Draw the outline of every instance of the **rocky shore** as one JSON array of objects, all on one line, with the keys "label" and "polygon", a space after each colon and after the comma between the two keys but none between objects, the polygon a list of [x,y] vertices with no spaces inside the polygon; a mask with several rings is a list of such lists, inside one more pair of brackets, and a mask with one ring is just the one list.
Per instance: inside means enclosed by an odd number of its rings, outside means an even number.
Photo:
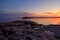
[{"label": "rocky shore", "polygon": [[60,40],[60,25],[51,25],[53,24],[49,25],[46,25],[40,24],[30,21],[11,21],[13,22],[4,23],[0,23],[0,40]]}]

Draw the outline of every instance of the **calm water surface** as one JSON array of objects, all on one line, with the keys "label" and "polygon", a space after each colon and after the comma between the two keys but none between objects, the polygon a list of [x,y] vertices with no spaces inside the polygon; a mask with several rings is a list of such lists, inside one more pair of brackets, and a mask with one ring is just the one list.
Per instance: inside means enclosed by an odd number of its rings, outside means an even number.
[{"label": "calm water surface", "polygon": [[39,24],[60,24],[60,18],[27,18],[29,19],[24,19],[27,20],[37,22]]}]

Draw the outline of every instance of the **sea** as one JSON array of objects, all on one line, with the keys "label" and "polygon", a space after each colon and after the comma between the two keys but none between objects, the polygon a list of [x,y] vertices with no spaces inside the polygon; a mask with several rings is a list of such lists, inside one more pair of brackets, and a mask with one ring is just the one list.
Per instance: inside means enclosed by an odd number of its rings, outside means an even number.
[{"label": "sea", "polygon": [[2,22],[7,22],[19,20],[24,20],[31,21],[35,22],[39,24],[46,24],[44,25],[51,24],[60,24],[60,18],[29,18],[25,19],[4,19],[0,20],[0,24]]},{"label": "sea", "polygon": [[23,20],[26,20],[35,22],[39,24],[46,24],[44,25],[53,24],[60,24],[60,18],[30,18],[26,19]]}]

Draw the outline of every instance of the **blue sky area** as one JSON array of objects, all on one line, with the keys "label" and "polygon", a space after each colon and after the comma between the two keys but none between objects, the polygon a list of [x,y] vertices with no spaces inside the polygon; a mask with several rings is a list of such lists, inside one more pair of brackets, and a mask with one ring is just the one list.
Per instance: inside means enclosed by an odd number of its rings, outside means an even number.
[{"label": "blue sky area", "polygon": [[0,10],[4,10],[8,12],[20,11],[24,11],[29,12],[36,13],[48,11],[54,12],[55,11],[60,11],[60,0],[0,0]]}]

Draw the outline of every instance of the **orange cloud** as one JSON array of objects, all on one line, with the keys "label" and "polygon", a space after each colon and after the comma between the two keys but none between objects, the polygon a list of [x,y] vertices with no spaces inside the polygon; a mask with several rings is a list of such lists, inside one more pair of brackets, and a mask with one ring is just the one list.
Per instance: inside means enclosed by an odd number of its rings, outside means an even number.
[{"label": "orange cloud", "polygon": [[42,16],[49,17],[60,17],[60,12],[55,13],[49,12],[41,12],[43,13],[38,14],[40,13],[35,14],[35,16],[41,16],[44,17]]}]

